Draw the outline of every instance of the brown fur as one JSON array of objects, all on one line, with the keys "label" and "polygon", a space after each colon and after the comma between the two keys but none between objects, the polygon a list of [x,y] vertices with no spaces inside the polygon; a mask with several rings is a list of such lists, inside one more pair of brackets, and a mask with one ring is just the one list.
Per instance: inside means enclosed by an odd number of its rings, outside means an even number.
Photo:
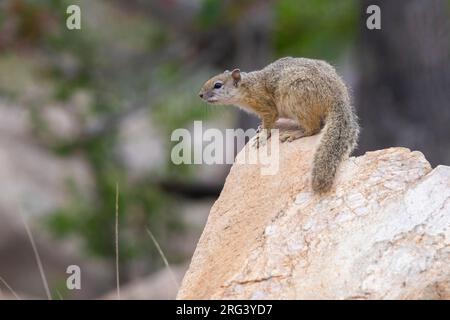
[{"label": "brown fur", "polygon": [[[326,192],[331,189],[338,166],[344,157],[349,155],[355,147],[357,142],[359,131],[356,114],[350,102],[347,88],[332,66],[323,61],[303,58],[296,58],[286,57],[273,62],[261,70],[247,73],[241,72],[237,69],[232,72],[226,71],[208,80],[203,86],[199,94],[207,102],[217,104],[229,104],[238,106],[259,116],[262,120],[262,129],[271,129],[278,118],[289,118],[297,121],[303,130],[303,137],[317,134],[323,127],[324,133],[319,146],[314,156],[314,164],[312,172],[312,189],[316,192]],[[290,138],[284,136],[284,140],[290,141],[301,136],[296,134]],[[217,82],[222,84],[222,88],[213,88]]]}]

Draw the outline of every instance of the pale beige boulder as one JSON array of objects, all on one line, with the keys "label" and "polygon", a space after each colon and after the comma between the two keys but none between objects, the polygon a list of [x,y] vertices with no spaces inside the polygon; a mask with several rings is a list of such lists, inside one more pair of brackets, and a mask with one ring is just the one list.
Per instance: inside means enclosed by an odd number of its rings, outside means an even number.
[{"label": "pale beige boulder", "polygon": [[[212,208],[207,223],[178,294],[179,299],[450,299],[450,167],[439,166],[433,170],[422,153],[404,148],[392,148],[367,153],[363,156],[350,158],[341,165],[333,190],[329,194],[321,196],[311,193],[310,178],[312,158],[320,136],[315,136],[280,145],[279,173],[272,175],[262,175],[260,165],[236,164],[232,167],[221,195]],[[248,145],[237,157],[236,162],[241,162],[247,151],[254,154],[255,150]]]}]

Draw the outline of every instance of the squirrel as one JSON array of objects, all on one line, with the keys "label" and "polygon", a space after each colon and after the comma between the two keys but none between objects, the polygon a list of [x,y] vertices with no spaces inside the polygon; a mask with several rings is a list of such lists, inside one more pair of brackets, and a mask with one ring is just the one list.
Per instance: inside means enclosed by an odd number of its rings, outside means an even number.
[{"label": "squirrel", "polygon": [[356,146],[359,133],[358,121],[354,108],[350,103],[350,99],[347,87],[334,68],[325,61],[313,59],[286,57],[275,61],[260,70],[249,72],[242,72],[238,69],[223,72],[206,81],[199,93],[200,98],[211,104],[233,105],[255,114],[262,120],[255,142],[257,147],[270,137],[270,132],[278,118],[287,118],[296,120],[302,131],[285,132],[279,136],[281,141],[292,141],[302,137],[314,135],[323,130],[324,134],[314,155],[311,184],[313,191],[317,193],[324,193],[331,190],[338,166],[344,157],[349,156]]}]

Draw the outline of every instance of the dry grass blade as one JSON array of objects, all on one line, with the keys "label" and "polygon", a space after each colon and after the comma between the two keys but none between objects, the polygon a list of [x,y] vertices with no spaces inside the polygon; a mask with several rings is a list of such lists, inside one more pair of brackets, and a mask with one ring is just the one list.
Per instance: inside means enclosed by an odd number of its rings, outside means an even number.
[{"label": "dry grass blade", "polygon": [[20,297],[12,288],[1,276],[0,278],[0,282],[3,283],[3,284],[12,294],[17,300],[23,300]]},{"label": "dry grass blade", "polygon": [[151,239],[155,245],[164,263],[170,274],[173,281],[177,288],[180,286],[169,264],[167,259],[160,246],[156,239],[147,226],[146,230]]},{"label": "dry grass blade", "polygon": [[62,295],[58,289],[55,289],[57,295],[59,300],[64,300],[64,299]]},{"label": "dry grass blade", "polygon": [[46,278],[43,267],[38,250],[37,249],[33,236],[24,216],[22,215],[23,224],[24,224],[27,234],[31,244],[35,257],[39,270],[40,274],[45,290],[48,300],[52,300],[52,298],[48,284],[47,278]]},{"label": "dry grass blade", "polygon": [[117,297],[120,301],[120,287],[119,266],[119,185],[120,184],[116,183],[116,188],[115,209],[115,248],[116,262],[115,260],[116,268],[116,279],[117,293]]}]

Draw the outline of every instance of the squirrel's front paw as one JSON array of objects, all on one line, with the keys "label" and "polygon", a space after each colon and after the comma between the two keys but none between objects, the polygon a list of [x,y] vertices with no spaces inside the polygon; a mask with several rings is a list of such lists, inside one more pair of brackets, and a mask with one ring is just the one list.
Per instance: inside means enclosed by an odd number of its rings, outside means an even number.
[{"label": "squirrel's front paw", "polygon": [[258,148],[261,146],[264,146],[267,142],[271,135],[271,134],[270,130],[266,129],[261,129],[261,130],[256,136],[253,142],[253,147]]}]

